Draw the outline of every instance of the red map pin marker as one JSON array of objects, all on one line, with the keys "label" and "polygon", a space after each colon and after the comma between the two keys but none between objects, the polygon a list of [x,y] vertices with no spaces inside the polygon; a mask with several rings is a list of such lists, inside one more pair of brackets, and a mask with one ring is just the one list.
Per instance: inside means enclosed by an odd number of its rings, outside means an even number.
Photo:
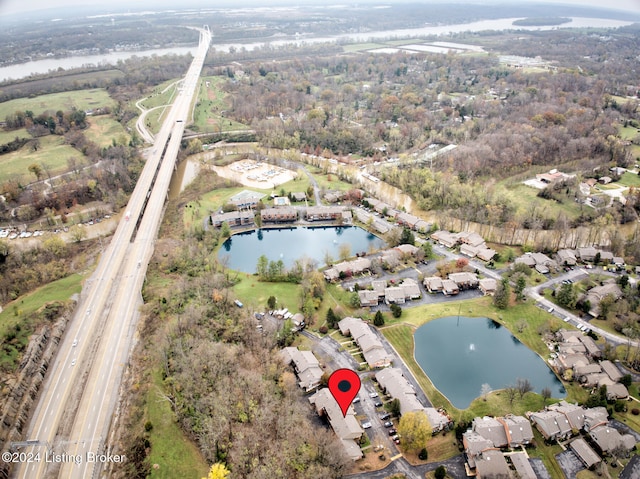
[{"label": "red map pin marker", "polygon": [[352,370],[344,368],[333,372],[328,381],[328,388],[341,409],[344,418],[349,406],[360,390],[361,381],[358,375]]}]

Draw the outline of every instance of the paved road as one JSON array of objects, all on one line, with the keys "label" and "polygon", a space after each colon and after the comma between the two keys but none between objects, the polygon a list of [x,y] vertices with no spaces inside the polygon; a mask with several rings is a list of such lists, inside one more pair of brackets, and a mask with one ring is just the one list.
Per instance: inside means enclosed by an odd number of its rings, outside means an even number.
[{"label": "paved road", "polygon": [[[95,478],[102,468],[109,465],[99,462],[88,462],[88,454],[110,452],[108,433],[118,397],[120,384],[131,348],[141,297],[140,293],[146,270],[162,215],[169,184],[192,99],[210,40],[210,33],[202,31],[200,46],[173,106],[159,133],[127,207],[127,213],[120,223],[95,272],[84,288],[76,315],[70,323],[50,372],[34,414],[28,428],[27,439],[35,443],[22,451],[44,454],[54,452],[72,460],[47,463],[44,459],[34,463],[19,465],[14,472],[14,477],[37,478],[57,476],[67,478]],[[67,420],[73,423],[71,431],[60,429]]]}]

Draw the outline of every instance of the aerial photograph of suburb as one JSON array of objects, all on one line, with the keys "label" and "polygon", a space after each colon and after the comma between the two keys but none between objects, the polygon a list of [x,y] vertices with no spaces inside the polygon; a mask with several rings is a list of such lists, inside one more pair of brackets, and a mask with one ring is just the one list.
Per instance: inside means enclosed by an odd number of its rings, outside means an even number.
[{"label": "aerial photograph of suburb", "polygon": [[0,479],[640,479],[640,0],[0,0]]}]

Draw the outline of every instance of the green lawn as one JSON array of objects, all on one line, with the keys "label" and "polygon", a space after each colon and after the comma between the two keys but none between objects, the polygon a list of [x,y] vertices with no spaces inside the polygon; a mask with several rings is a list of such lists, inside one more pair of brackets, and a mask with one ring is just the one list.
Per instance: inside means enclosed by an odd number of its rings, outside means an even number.
[{"label": "green lawn", "polygon": [[632,140],[637,137],[640,136],[640,131],[636,128],[632,126],[629,126],[625,127],[621,125],[618,128],[618,133],[619,137],[623,140]]},{"label": "green lawn", "polygon": [[387,47],[387,45],[383,43],[360,43],[356,44],[350,44],[343,46],[344,52],[356,52],[370,50],[374,49]]},{"label": "green lawn", "polygon": [[148,433],[151,445],[149,459],[152,466],[157,464],[157,468],[151,467],[150,479],[171,479],[176,477],[198,479],[206,476],[209,468],[196,445],[189,440],[178,426],[170,404],[162,395],[162,381],[160,369],[154,369],[152,376],[152,383],[146,397],[148,420],[153,427]]},{"label": "green lawn", "polygon": [[[48,302],[55,301],[67,301],[72,295],[81,292],[82,275],[74,274],[67,277],[43,286],[28,294],[22,296],[4,306],[4,310],[0,314],[0,337],[4,335],[7,329],[21,321],[24,317],[29,315],[36,311]],[[14,314],[18,311],[18,315]]]},{"label": "green lawn", "polygon": [[21,181],[26,183],[35,181],[36,177],[27,168],[32,164],[45,165],[49,168],[52,176],[62,173],[67,171],[67,160],[72,157],[79,159],[83,158],[82,153],[70,146],[65,144],[63,136],[49,135],[44,137],[39,138],[40,145],[37,151],[33,151],[27,145],[19,150],[0,156],[0,184],[10,178],[15,177],[21,178]]},{"label": "green lawn", "polygon": [[46,111],[50,111],[53,114],[60,110],[64,112],[72,110],[74,108],[81,110],[88,110],[107,106],[114,107],[116,103],[108,94],[106,90],[98,88],[49,94],[31,98],[22,98],[0,103],[0,118],[3,119],[17,111],[32,111],[36,116]]},{"label": "green lawn", "polygon": [[219,132],[245,130],[250,129],[245,125],[224,117],[223,111],[229,108],[226,94],[222,87],[228,78],[217,76],[201,78],[194,114],[194,124],[198,131],[209,132]]},{"label": "green lawn", "polygon": [[110,116],[102,115],[101,116],[89,117],[88,121],[90,125],[89,129],[85,131],[85,135],[101,147],[107,147],[111,145],[113,141],[120,145],[127,145],[131,138],[119,122],[118,122]]},{"label": "green lawn", "polygon": [[8,131],[0,130],[0,144],[5,144],[15,140],[16,137],[21,138],[27,138],[32,139],[31,135],[26,131],[27,130],[23,128],[18,130]]},{"label": "green lawn", "polygon": [[531,209],[534,204],[545,217],[553,218],[557,218],[562,211],[569,219],[577,218],[580,214],[580,205],[574,201],[567,199],[562,203],[537,197],[538,190],[527,186],[523,184],[518,184],[500,189],[500,194],[507,198],[512,205],[515,206],[518,213],[523,213]]},{"label": "green lawn", "polygon": [[629,172],[625,172],[622,176],[618,182],[620,184],[624,186],[631,187],[640,187],[640,176]]},{"label": "green lawn", "polygon": [[239,273],[241,281],[233,287],[234,294],[246,305],[257,310],[263,310],[267,308],[267,301],[270,296],[275,296],[277,300],[276,309],[288,308],[293,314],[299,310],[299,302],[301,286],[293,283],[260,282],[256,276],[246,273]]}]

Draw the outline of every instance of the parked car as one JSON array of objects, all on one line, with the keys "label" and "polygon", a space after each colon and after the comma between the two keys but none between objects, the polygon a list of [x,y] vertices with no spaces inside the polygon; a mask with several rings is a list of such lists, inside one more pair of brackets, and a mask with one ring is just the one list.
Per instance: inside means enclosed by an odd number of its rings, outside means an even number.
[{"label": "parked car", "polygon": [[385,421],[387,422],[384,422],[384,426],[388,428],[392,427],[393,425],[393,423],[389,421]]},{"label": "parked car", "polygon": [[355,399],[353,399],[352,403],[355,404],[360,402],[360,397],[358,396],[357,395]]},{"label": "parked car", "polygon": [[378,393],[374,391],[375,392],[373,392],[368,395],[372,398],[376,398],[379,397]]},{"label": "parked car", "polygon": [[397,434],[397,430],[394,428],[393,428],[388,431],[389,436],[393,436]]},{"label": "parked car", "polygon": [[380,419],[384,421],[390,418],[392,416],[388,413],[384,413],[380,415]]},{"label": "parked car", "polygon": [[372,426],[371,422],[367,421],[361,424],[362,428],[365,429],[371,428]]},{"label": "parked car", "polygon": [[378,400],[374,402],[374,406],[377,407],[382,407],[383,405],[384,404],[380,401]]}]

